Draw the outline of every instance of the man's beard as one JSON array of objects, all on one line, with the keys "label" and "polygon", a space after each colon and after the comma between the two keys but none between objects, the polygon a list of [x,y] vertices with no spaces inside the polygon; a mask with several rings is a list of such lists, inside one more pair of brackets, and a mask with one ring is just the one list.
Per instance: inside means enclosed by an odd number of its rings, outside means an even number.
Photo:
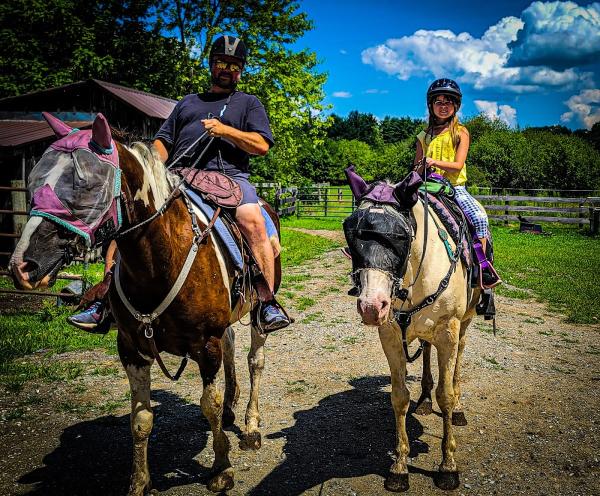
[{"label": "man's beard", "polygon": [[211,74],[211,82],[215,85],[223,89],[230,90],[236,89],[237,82],[234,76],[223,78],[220,77],[222,73],[215,74]]}]

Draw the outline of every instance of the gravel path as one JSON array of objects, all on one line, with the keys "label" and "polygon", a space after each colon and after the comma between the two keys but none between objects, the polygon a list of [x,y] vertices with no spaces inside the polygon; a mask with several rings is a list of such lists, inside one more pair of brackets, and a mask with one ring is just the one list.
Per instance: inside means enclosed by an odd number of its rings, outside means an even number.
[{"label": "gravel path", "polygon": [[[248,392],[248,375],[244,360],[250,344],[247,329],[238,325],[236,355],[242,391],[235,426],[228,434],[232,444],[232,458],[237,480],[231,495],[384,495],[383,478],[389,468],[395,435],[388,369],[375,329],[361,326],[355,308],[355,299],[347,296],[349,263],[338,250],[288,272],[294,276],[280,294],[296,320],[293,327],[276,333],[267,339],[267,364],[261,390],[263,446],[258,452],[241,451],[237,445]],[[538,302],[498,298],[498,335],[494,337],[488,324],[478,318],[470,328],[464,359],[463,394],[468,426],[456,428],[457,448],[456,457],[461,473],[461,487],[450,494],[555,495],[600,495],[600,418],[599,383],[600,327],[571,325]],[[29,385],[17,395],[7,392],[0,401],[0,494],[78,495],[123,494],[127,488],[131,454],[127,382],[116,358],[98,352],[64,354],[54,359],[85,363],[85,373],[69,383],[45,382]],[[199,409],[200,384],[197,371],[190,365],[180,382],[171,385],[154,366],[153,396],[155,419],[150,451],[150,467],[155,488],[164,495],[209,495],[203,484],[212,461],[211,432]],[[444,494],[433,485],[432,474],[440,460],[441,421],[434,399],[434,415],[422,417],[409,412],[407,419],[411,449],[410,494]],[[420,361],[409,365],[408,378],[412,401],[419,397]],[[171,357],[166,362],[172,370],[179,363]]]}]

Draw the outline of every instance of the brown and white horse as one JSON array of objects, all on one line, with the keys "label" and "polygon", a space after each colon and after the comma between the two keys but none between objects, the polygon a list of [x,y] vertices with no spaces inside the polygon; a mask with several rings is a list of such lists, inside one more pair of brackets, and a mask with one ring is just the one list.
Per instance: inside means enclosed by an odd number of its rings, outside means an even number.
[{"label": "brown and white horse", "polygon": [[[434,481],[442,489],[455,489],[459,484],[457,465],[454,458],[456,443],[453,433],[453,424],[463,426],[466,422],[460,403],[460,365],[466,337],[466,331],[474,315],[479,291],[470,292],[467,268],[459,261],[453,263],[438,229],[441,223],[432,210],[428,211],[429,218],[427,223],[423,203],[417,200],[417,190],[421,182],[414,176],[395,187],[382,182],[373,189],[351,170],[348,173],[356,198],[363,198],[355,212],[344,221],[344,228],[353,262],[353,278],[360,292],[357,303],[357,308],[364,324],[377,327],[381,343],[390,367],[392,388],[391,398],[396,420],[397,444],[395,450],[395,459],[384,484],[388,490],[399,492],[408,490],[408,456],[410,449],[405,424],[410,398],[406,382],[407,344],[418,338],[424,343],[424,359],[421,397],[416,413],[431,413],[431,392],[433,384],[429,363],[431,345],[436,346],[439,371],[439,381],[435,395],[443,418],[442,461]],[[398,310],[411,314],[404,335],[398,320]],[[448,242],[455,256],[459,254],[451,238]],[[405,201],[405,205],[393,205],[395,197]]]},{"label": "brown and white horse", "polygon": [[[233,408],[239,395],[234,363],[234,332],[229,326],[250,310],[247,303],[241,308],[231,308],[232,283],[230,263],[211,232],[198,247],[197,254],[186,280],[172,302],[152,324],[157,349],[178,356],[187,356],[198,364],[203,385],[200,406],[211,426],[215,456],[208,488],[218,493],[233,488],[234,476],[229,457],[230,443],[222,427],[234,420]],[[194,240],[190,210],[180,195],[171,195],[178,179],[167,171],[152,149],[141,143],[128,147],[112,140],[107,122],[99,115],[87,140],[94,145],[87,155],[93,163],[92,152],[115,150],[121,172],[120,189],[116,196],[123,201],[123,230],[148,219],[165,205],[164,213],[116,241],[120,255],[119,279],[129,305],[141,312],[150,312],[162,302],[181,272]],[[118,326],[117,340],[119,356],[128,377],[131,391],[131,430],[133,438],[133,463],[129,495],[141,495],[151,488],[146,446],[154,423],[150,395],[150,369],[155,356],[143,329],[119,296],[113,283],[109,293],[110,305]],[[57,271],[69,258],[67,254],[81,246],[81,237],[43,215],[31,217],[17,246],[10,265],[15,285],[22,288],[39,288],[52,283]],[[251,348],[248,355],[251,385],[241,446],[257,450],[260,446],[258,395],[264,363],[265,335],[253,327],[251,331]],[[58,145],[44,160],[55,160],[54,168],[49,167],[48,181],[56,183],[58,175],[71,174],[74,179],[82,165],[73,166],[75,153],[64,152]],[[50,116],[49,121],[61,143],[87,131],[70,130],[65,124]],[[223,362],[226,387],[224,398],[215,379]],[[194,207],[200,229],[205,229],[208,220]],[[58,199],[65,205],[74,199]],[[278,257],[276,275],[281,276]]]}]

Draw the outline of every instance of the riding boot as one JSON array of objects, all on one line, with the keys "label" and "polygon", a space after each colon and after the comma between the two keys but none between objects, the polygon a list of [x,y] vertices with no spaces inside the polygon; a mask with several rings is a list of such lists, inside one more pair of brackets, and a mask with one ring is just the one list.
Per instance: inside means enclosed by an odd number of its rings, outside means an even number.
[{"label": "riding boot", "polygon": [[492,264],[488,259],[483,250],[482,244],[479,238],[474,237],[473,248],[479,268],[479,286],[483,289],[489,289],[494,287],[502,282],[499,276],[495,270]]},{"label": "riding boot", "polygon": [[476,311],[477,315],[483,315],[485,320],[490,320],[494,318],[496,314],[493,290],[489,289],[484,289],[481,295],[480,301],[476,306]]}]

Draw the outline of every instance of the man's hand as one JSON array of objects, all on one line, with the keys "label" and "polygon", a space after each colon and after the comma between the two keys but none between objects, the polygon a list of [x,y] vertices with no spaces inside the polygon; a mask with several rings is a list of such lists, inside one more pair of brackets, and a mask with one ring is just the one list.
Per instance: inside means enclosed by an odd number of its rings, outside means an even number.
[{"label": "man's hand", "polygon": [[228,126],[224,124],[219,120],[215,118],[210,119],[205,119],[201,120],[201,122],[208,133],[209,137],[224,137],[227,131]]}]

